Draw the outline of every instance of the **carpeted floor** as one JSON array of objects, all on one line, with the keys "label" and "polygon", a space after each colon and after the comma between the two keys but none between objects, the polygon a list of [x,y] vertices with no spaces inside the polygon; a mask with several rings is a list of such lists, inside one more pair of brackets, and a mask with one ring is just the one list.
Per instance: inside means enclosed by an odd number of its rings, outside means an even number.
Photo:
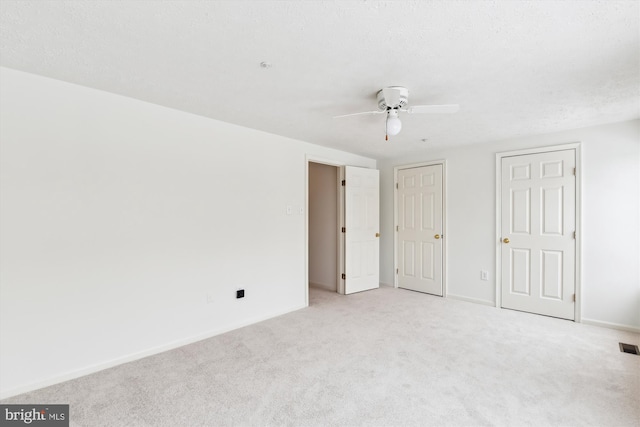
[{"label": "carpeted floor", "polygon": [[639,335],[390,288],[343,296],[313,288],[308,308],[206,340],[68,382],[5,400],[1,403],[70,403],[72,426],[251,426],[255,425],[326,426],[446,426],[508,425],[513,426],[640,426],[640,357],[619,352],[618,341],[640,344]]}]

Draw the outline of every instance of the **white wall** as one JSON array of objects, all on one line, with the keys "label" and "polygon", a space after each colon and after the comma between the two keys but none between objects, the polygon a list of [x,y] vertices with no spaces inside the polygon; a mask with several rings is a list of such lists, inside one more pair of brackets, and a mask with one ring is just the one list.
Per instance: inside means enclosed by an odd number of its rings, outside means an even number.
[{"label": "white wall", "polygon": [[316,163],[309,163],[309,231],[309,284],[337,292],[337,251],[338,209],[337,202],[338,192],[337,187],[338,167]]},{"label": "white wall", "polygon": [[[640,330],[640,120],[625,122],[558,133],[527,137],[475,146],[452,148],[427,148],[423,155],[382,161],[378,164],[381,171],[381,216],[382,230],[381,253],[381,282],[393,284],[393,245],[394,231],[393,214],[393,166],[439,159],[447,159],[447,199],[448,295],[491,304],[495,304],[495,210],[495,153],[541,146],[580,142],[582,151],[582,242],[583,246],[582,279],[582,316],[584,322]],[[480,281],[480,269],[490,271],[489,281]]]},{"label": "white wall", "polygon": [[[2,398],[202,338],[305,306],[307,280],[305,268],[306,237],[305,214],[286,215],[286,206],[305,207],[307,155],[365,167],[376,167],[374,160],[273,135],[50,79],[2,68],[0,72],[0,180],[1,190],[0,213],[0,391]],[[235,300],[235,288],[244,287],[246,298]]]}]

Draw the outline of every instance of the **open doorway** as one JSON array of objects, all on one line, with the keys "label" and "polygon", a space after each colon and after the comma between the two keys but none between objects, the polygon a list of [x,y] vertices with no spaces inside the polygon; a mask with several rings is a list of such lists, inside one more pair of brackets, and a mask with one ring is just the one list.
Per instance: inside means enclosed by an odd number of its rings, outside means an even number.
[{"label": "open doorway", "polygon": [[340,266],[339,257],[339,237],[338,232],[340,225],[339,185],[340,179],[340,167],[319,163],[309,162],[308,167],[308,264],[308,281],[309,287],[318,288],[338,293],[339,287],[338,279]]}]

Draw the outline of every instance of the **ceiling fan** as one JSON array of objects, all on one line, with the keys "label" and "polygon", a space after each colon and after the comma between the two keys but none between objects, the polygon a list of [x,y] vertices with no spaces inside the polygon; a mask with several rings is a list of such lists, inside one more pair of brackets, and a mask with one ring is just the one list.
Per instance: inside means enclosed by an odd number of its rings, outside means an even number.
[{"label": "ceiling fan", "polygon": [[435,105],[421,105],[405,108],[408,101],[408,91],[405,87],[397,86],[391,86],[380,90],[377,95],[378,110],[374,111],[362,112],[336,116],[333,118],[339,118],[358,115],[379,114],[387,114],[386,125],[386,135],[385,139],[388,140],[388,135],[395,136],[401,131],[402,124],[398,116],[399,112],[411,114],[421,114],[425,113],[430,114],[456,113],[460,108],[458,104]]}]

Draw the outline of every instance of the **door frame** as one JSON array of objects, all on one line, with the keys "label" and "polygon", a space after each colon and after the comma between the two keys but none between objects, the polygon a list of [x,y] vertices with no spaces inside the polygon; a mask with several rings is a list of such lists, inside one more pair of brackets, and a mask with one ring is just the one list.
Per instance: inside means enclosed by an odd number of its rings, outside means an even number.
[{"label": "door frame", "polygon": [[340,230],[344,225],[344,199],[343,188],[340,183],[344,178],[344,170],[346,163],[340,161],[307,155],[305,161],[305,279],[304,283],[305,295],[305,306],[309,306],[309,163],[316,163],[337,167],[336,187],[337,185],[337,210],[338,226],[336,230],[337,238],[337,249],[336,247],[337,267],[336,276],[337,284],[337,293],[344,294],[344,282],[341,277],[341,272],[344,271],[344,237]]},{"label": "door frame", "polygon": [[575,226],[576,230],[575,245],[575,293],[574,322],[580,323],[582,318],[582,306],[581,302],[582,292],[582,283],[581,279],[582,265],[581,260],[582,256],[582,242],[581,238],[582,216],[581,211],[582,204],[581,191],[582,166],[581,157],[581,142],[549,146],[544,146],[526,149],[496,153],[496,191],[495,195],[496,205],[496,234],[494,242],[495,243],[496,265],[495,275],[496,279],[496,307],[501,309],[502,279],[502,273],[501,252],[502,248],[501,237],[501,228],[502,220],[501,215],[502,195],[502,158],[532,154],[536,154],[559,151],[574,150],[575,154],[576,167],[575,180]]},{"label": "door frame", "polygon": [[394,168],[394,231],[394,269],[393,273],[394,277],[394,288],[398,288],[399,251],[398,250],[398,238],[399,234],[397,228],[399,224],[398,191],[398,174],[400,170],[419,168],[425,166],[442,165],[442,261],[442,274],[443,298],[447,297],[448,282],[447,267],[447,239],[448,235],[447,224],[447,193],[446,189],[447,183],[447,176],[446,159],[436,160],[396,166]]}]

